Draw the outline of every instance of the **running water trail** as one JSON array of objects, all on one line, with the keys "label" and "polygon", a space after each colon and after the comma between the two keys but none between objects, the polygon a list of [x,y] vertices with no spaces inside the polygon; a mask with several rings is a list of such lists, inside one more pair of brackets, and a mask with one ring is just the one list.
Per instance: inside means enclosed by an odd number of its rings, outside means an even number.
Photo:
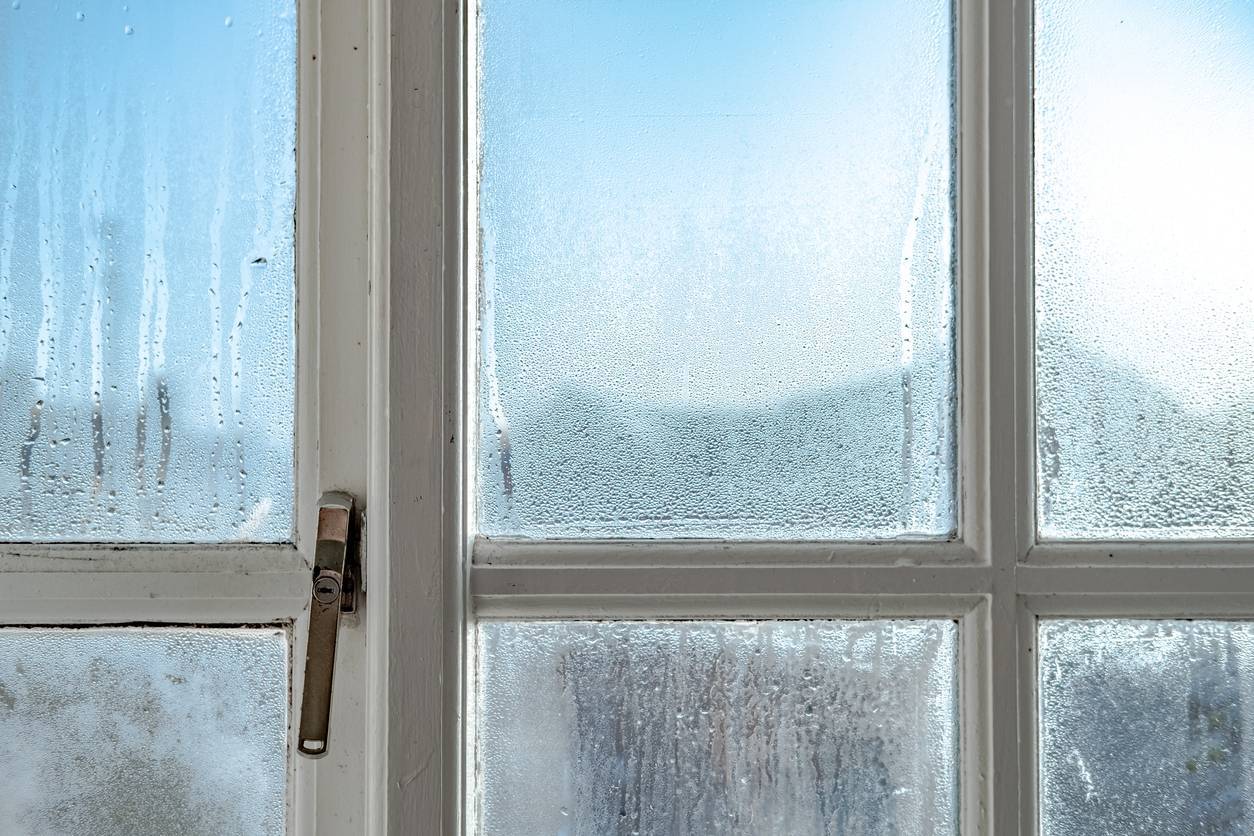
[{"label": "running water trail", "polygon": [[115,94],[115,105],[111,131],[111,138],[104,177],[104,188],[98,220],[104,247],[93,290],[90,328],[91,350],[91,379],[93,406],[93,448],[96,471],[96,488],[102,489],[105,478],[107,442],[105,436],[104,396],[108,341],[106,336],[105,313],[111,302],[111,282],[114,277],[113,249],[114,221],[109,213],[117,211],[119,186],[123,164],[122,157],[126,142],[127,114],[124,97]]},{"label": "running water trail", "polygon": [[[13,322],[11,292],[13,251],[16,238],[17,207],[22,173],[22,154],[24,150],[26,127],[21,111],[15,99],[11,119],[13,130],[13,142],[5,179],[0,185],[0,271],[0,375],[0,386],[7,382],[8,368],[7,362]],[[6,393],[0,387],[0,397]]]},{"label": "running water trail", "polygon": [[504,406],[500,388],[496,350],[495,325],[495,233],[490,229],[483,229],[481,233],[482,251],[483,298],[481,312],[481,343],[483,355],[482,369],[487,386],[488,410],[494,424],[504,493],[507,504],[512,500],[513,488],[511,465],[511,444],[509,420]]},{"label": "running water trail", "polygon": [[255,118],[265,100],[262,73],[254,74],[250,97],[251,104],[252,164],[255,218],[253,238],[249,251],[239,266],[240,282],[238,299],[228,339],[231,373],[231,404],[234,421],[234,445],[236,453],[237,538],[247,538],[264,528],[266,510],[248,508],[247,487],[248,466],[243,443],[245,430],[243,414],[245,383],[244,350],[244,331],[255,277],[264,277],[274,253],[274,231],[294,222],[279,195],[281,190],[273,188],[268,179],[267,156],[265,151],[272,143],[265,133],[262,120]]},{"label": "running water trail", "polygon": [[[87,353],[89,378],[87,386],[91,408],[90,429],[93,465],[92,496],[97,498],[103,486],[106,450],[103,407],[104,367],[104,311],[108,294],[106,239],[109,234],[108,210],[115,205],[121,155],[124,146],[125,114],[122,97],[115,94],[112,121],[102,123],[108,134],[108,143],[101,137],[105,130],[93,131],[82,160],[82,178],[80,198],[80,226],[83,237],[83,286],[78,315],[75,319],[71,355],[76,370],[78,359]],[[91,121],[93,85],[87,85],[84,94],[84,121]],[[106,89],[115,89],[116,81],[102,85]],[[83,383],[77,376],[74,381],[76,388]]]},{"label": "running water trail", "polygon": [[143,252],[144,260],[139,326],[137,377],[138,407],[136,421],[136,478],[140,495],[146,495],[149,480],[147,454],[149,439],[149,394],[154,388],[158,406],[159,452],[155,480],[158,497],[153,509],[153,516],[160,515],[160,494],[164,488],[171,447],[171,433],[168,391],[165,375],[165,346],[167,335],[168,305],[168,272],[165,246],[169,211],[166,129],[150,126],[145,135]]},{"label": "running water trail", "polygon": [[222,477],[224,462],[226,426],[222,390],[222,328],[223,306],[222,298],[223,230],[230,191],[231,121],[228,117],[224,131],[225,140],[222,144],[222,157],[218,174],[214,207],[209,226],[210,261],[208,294],[210,359],[209,364],[210,408],[214,421],[214,444],[210,466],[213,489],[212,512],[215,518],[221,507]]},{"label": "running water trail", "polygon": [[32,381],[34,393],[27,435],[22,447],[19,468],[24,519],[33,520],[34,506],[31,481],[34,476],[34,452],[37,441],[51,433],[54,437],[49,444],[55,444],[55,427],[45,427],[45,409],[48,405],[48,393],[52,390],[57,328],[64,242],[64,227],[62,221],[63,160],[62,152],[68,127],[68,69],[63,67],[57,96],[45,100],[41,128],[39,175],[37,182],[40,280],[41,315],[35,350],[35,366]]},{"label": "running water trail", "polygon": [[917,174],[916,187],[910,217],[906,225],[899,266],[900,366],[902,403],[902,418],[901,469],[902,495],[899,511],[899,521],[903,531],[913,530],[914,484],[914,426],[915,422],[913,398],[914,326],[914,269],[915,247],[918,236],[920,220],[925,212],[934,160],[945,132],[942,128],[948,122],[938,113],[929,125]]}]

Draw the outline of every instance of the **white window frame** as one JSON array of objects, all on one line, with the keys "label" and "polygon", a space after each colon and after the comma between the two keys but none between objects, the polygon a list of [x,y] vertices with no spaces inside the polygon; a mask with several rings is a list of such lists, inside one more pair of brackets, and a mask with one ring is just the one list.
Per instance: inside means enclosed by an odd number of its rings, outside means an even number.
[{"label": "white window frame", "polygon": [[347,489],[367,499],[367,594],[360,620],[341,631],[329,757],[315,762],[292,758],[293,834],[463,833],[470,784],[465,765],[469,617],[819,617],[909,615],[952,617],[961,621],[963,833],[1036,833],[1035,620],[1041,616],[1254,616],[1254,547],[1249,543],[1035,543],[1032,383],[1030,0],[959,0],[960,532],[952,543],[474,542],[468,528],[469,433],[475,396],[466,336],[473,333],[466,266],[465,8],[453,0],[300,0],[298,288],[297,532],[295,546],[1,546],[0,624],[292,623],[294,718],[298,704],[315,500],[323,489]]},{"label": "white window frame", "polygon": [[[1029,504],[1018,428],[1028,427],[1019,368],[1029,344],[1020,325],[1025,274],[1013,270],[1015,252],[992,243],[1010,230],[994,213],[1023,199],[1015,179],[999,176],[1012,155],[989,152],[1026,100],[993,112],[986,104],[1012,93],[990,83],[1015,57],[1013,32],[1020,4],[1007,0],[958,0],[959,79],[960,519],[958,540],[947,543],[894,542],[858,543],[695,541],[475,541],[469,530],[470,429],[476,413],[473,377],[473,313],[466,289],[477,281],[466,260],[473,231],[467,228],[468,90],[465,56],[469,12],[458,2],[427,1],[392,4],[390,150],[390,426],[393,451],[389,476],[390,652],[387,832],[466,834],[474,779],[466,760],[471,692],[468,628],[475,617],[855,617],[905,615],[952,617],[961,623],[962,758],[961,813],[964,833],[1013,833],[1026,821],[1019,799],[1029,755],[1017,745],[1024,716],[1015,694],[1028,666],[1019,659],[1026,611],[1017,594],[1018,562],[1027,555],[1029,540],[1016,524]],[[1011,322],[989,312],[1016,312]],[[989,392],[1016,393],[993,400]]]},{"label": "white window frame", "polygon": [[466,256],[474,247],[466,207],[474,196],[466,179],[472,144],[466,118],[471,86],[466,60],[471,10],[452,0],[392,4],[390,212],[390,431],[394,455],[389,475],[390,625],[388,832],[469,834],[474,779],[466,755],[473,688],[468,629],[476,617],[717,618],[931,616],[955,618],[961,623],[962,745],[961,815],[965,833],[1011,832],[1018,819],[1018,772],[1003,765],[1019,758],[1016,706],[993,708],[994,671],[1002,689],[1016,690],[1018,679],[1015,507],[998,499],[1017,496],[1016,463],[987,454],[1014,441],[1015,403],[991,402],[987,392],[1015,386],[1015,329],[988,326],[993,303],[1008,311],[1015,296],[990,283],[988,157],[988,70],[992,23],[1001,22],[981,0],[958,2],[960,82],[960,335],[959,536],[954,542],[523,541],[474,539],[469,527],[475,405],[473,300],[466,292],[478,282]]},{"label": "white window frame", "polygon": [[[961,832],[1036,836],[1036,620],[1053,616],[1254,617],[1254,542],[1037,543],[1035,533],[1031,211],[1031,0],[957,0],[959,83],[959,535],[950,543],[475,541],[468,525],[475,397],[467,223],[467,8],[458,0],[301,0],[297,541],[294,547],[1,547],[0,623],[294,623],[297,643],[305,634],[313,503],[323,489],[347,489],[366,499],[366,600],[358,623],[342,630],[328,758],[314,762],[293,758],[293,834],[466,834],[473,783],[465,755],[472,665],[467,631],[474,617],[951,617],[961,622]],[[303,649],[293,653],[293,684],[299,688]]]},{"label": "white window frame", "polygon": [[364,500],[382,461],[378,435],[373,431],[387,394],[375,384],[378,297],[367,292],[381,261],[369,227],[380,222],[372,153],[380,141],[377,84],[386,74],[386,5],[378,0],[295,0],[298,12],[297,199],[296,221],[296,387],[294,543],[271,545],[0,544],[0,625],[82,626],[128,624],[211,625],[280,625],[289,628],[291,660],[288,799],[288,832],[296,836],[346,836],[378,831],[379,793],[367,793],[367,776],[379,736],[370,696],[382,673],[367,652],[366,632],[373,619],[368,607],[341,627],[328,756],[315,762],[295,755],[318,498],[325,489],[348,490]]}]

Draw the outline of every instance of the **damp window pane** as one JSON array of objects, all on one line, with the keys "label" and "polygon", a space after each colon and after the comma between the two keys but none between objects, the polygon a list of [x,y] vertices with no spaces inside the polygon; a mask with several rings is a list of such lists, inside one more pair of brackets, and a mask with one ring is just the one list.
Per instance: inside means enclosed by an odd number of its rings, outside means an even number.
[{"label": "damp window pane", "polygon": [[1229,0],[1036,0],[1035,185],[1039,524],[1044,538],[1254,538],[1254,279],[1247,256],[1254,226],[1248,198],[1254,190],[1254,4]]},{"label": "damp window pane", "polygon": [[3,2],[0,6],[0,458],[0,539],[71,541],[284,541],[290,539],[293,498],[295,100],[296,24],[294,0],[132,0],[128,3]]},{"label": "damp window pane", "polygon": [[1045,621],[1040,626],[1040,760],[1043,836],[1087,836],[1091,834],[1153,834],[1163,836],[1248,833],[1254,830],[1254,760],[1247,759],[1244,745],[1254,737],[1254,623],[1211,621]]},{"label": "damp window pane", "polygon": [[626,834],[676,836],[788,834],[792,836],[867,836],[958,833],[957,625],[951,621],[749,623],[491,622],[479,625],[479,679],[477,704],[477,832],[483,836],[518,834]]},{"label": "damp window pane", "polygon": [[954,532],[954,191],[953,18],[950,0],[805,3],[529,0],[482,0],[477,34],[478,242],[480,289],[478,520],[484,534],[535,537],[945,538]]},{"label": "damp window pane", "polygon": [[5,775],[0,810],[5,832],[33,836],[88,834],[95,836],[142,836],[199,835],[280,836],[285,832],[288,671],[287,633],[272,629],[7,629],[0,630],[0,774]]}]

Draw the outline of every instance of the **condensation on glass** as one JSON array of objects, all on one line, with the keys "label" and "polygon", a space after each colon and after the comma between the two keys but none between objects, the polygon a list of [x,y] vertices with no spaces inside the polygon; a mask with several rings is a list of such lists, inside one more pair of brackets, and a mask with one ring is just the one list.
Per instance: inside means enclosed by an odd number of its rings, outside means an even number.
[{"label": "condensation on glass", "polygon": [[75,541],[284,541],[291,537],[293,494],[295,102],[296,24],[294,0],[137,0],[80,4],[5,0],[0,5],[0,456],[0,539]]},{"label": "condensation on glass", "polygon": [[1035,128],[1035,250],[1039,523],[1043,538],[1254,538],[1254,279],[1248,255],[1254,232],[1250,198],[1254,191],[1254,4],[1229,0],[1040,0],[1036,3]]},{"label": "condensation on glass", "polygon": [[868,836],[958,833],[957,624],[939,621],[707,622],[485,622],[478,627],[476,832],[488,836],[523,834],[617,834],[639,836],[761,836]]},{"label": "condensation on glass", "polygon": [[954,532],[954,165],[953,18],[950,0],[809,3],[527,0],[481,0],[477,31],[477,261],[479,281],[479,527],[484,534],[535,537],[945,538]]},{"label": "condensation on glass", "polygon": [[90,834],[94,836],[282,836],[286,831],[288,639],[284,631],[273,629],[108,628],[90,629],[0,629],[0,772],[5,786],[0,798],[0,831],[27,836]]},{"label": "condensation on glass", "polygon": [[1247,759],[1245,743],[1254,738],[1254,623],[1215,621],[1092,621],[1043,621],[1039,629],[1041,822],[1043,836],[1087,836],[1091,834],[1154,834],[1158,836],[1224,836],[1254,831],[1254,760]]}]

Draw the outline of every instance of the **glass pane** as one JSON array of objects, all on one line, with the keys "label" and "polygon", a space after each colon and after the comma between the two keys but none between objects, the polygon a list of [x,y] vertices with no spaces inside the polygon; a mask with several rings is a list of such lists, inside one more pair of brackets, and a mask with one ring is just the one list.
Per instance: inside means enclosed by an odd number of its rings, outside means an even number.
[{"label": "glass pane", "polygon": [[1039,523],[1045,538],[1254,538],[1254,283],[1246,255],[1254,230],[1248,199],[1254,188],[1254,4],[1230,0],[1036,0],[1036,266]]},{"label": "glass pane", "polygon": [[957,625],[950,621],[827,622],[753,623],[494,622],[479,626],[477,831],[485,836],[540,833],[678,836],[787,834],[791,836],[868,836],[958,833]]},{"label": "glass pane", "polygon": [[0,540],[282,541],[290,538],[293,497],[295,96],[296,28],[294,0],[136,0],[78,5],[27,0],[0,5],[0,335],[0,504]]},{"label": "glass pane", "polygon": [[954,133],[951,0],[850,2],[481,0],[478,38],[480,349],[479,525],[485,534],[542,537],[944,538],[954,532]]},{"label": "glass pane", "polygon": [[7,831],[32,836],[87,834],[94,836],[222,836],[281,836],[285,831],[288,671],[287,635],[273,629],[12,629],[0,629],[0,771],[4,776],[4,792],[0,794],[0,817]]},{"label": "glass pane", "polygon": [[1247,761],[1243,743],[1254,738],[1254,624],[1210,621],[1047,621],[1040,626],[1040,751],[1043,836],[1150,834],[1157,836],[1218,836],[1254,832],[1254,761]]}]

